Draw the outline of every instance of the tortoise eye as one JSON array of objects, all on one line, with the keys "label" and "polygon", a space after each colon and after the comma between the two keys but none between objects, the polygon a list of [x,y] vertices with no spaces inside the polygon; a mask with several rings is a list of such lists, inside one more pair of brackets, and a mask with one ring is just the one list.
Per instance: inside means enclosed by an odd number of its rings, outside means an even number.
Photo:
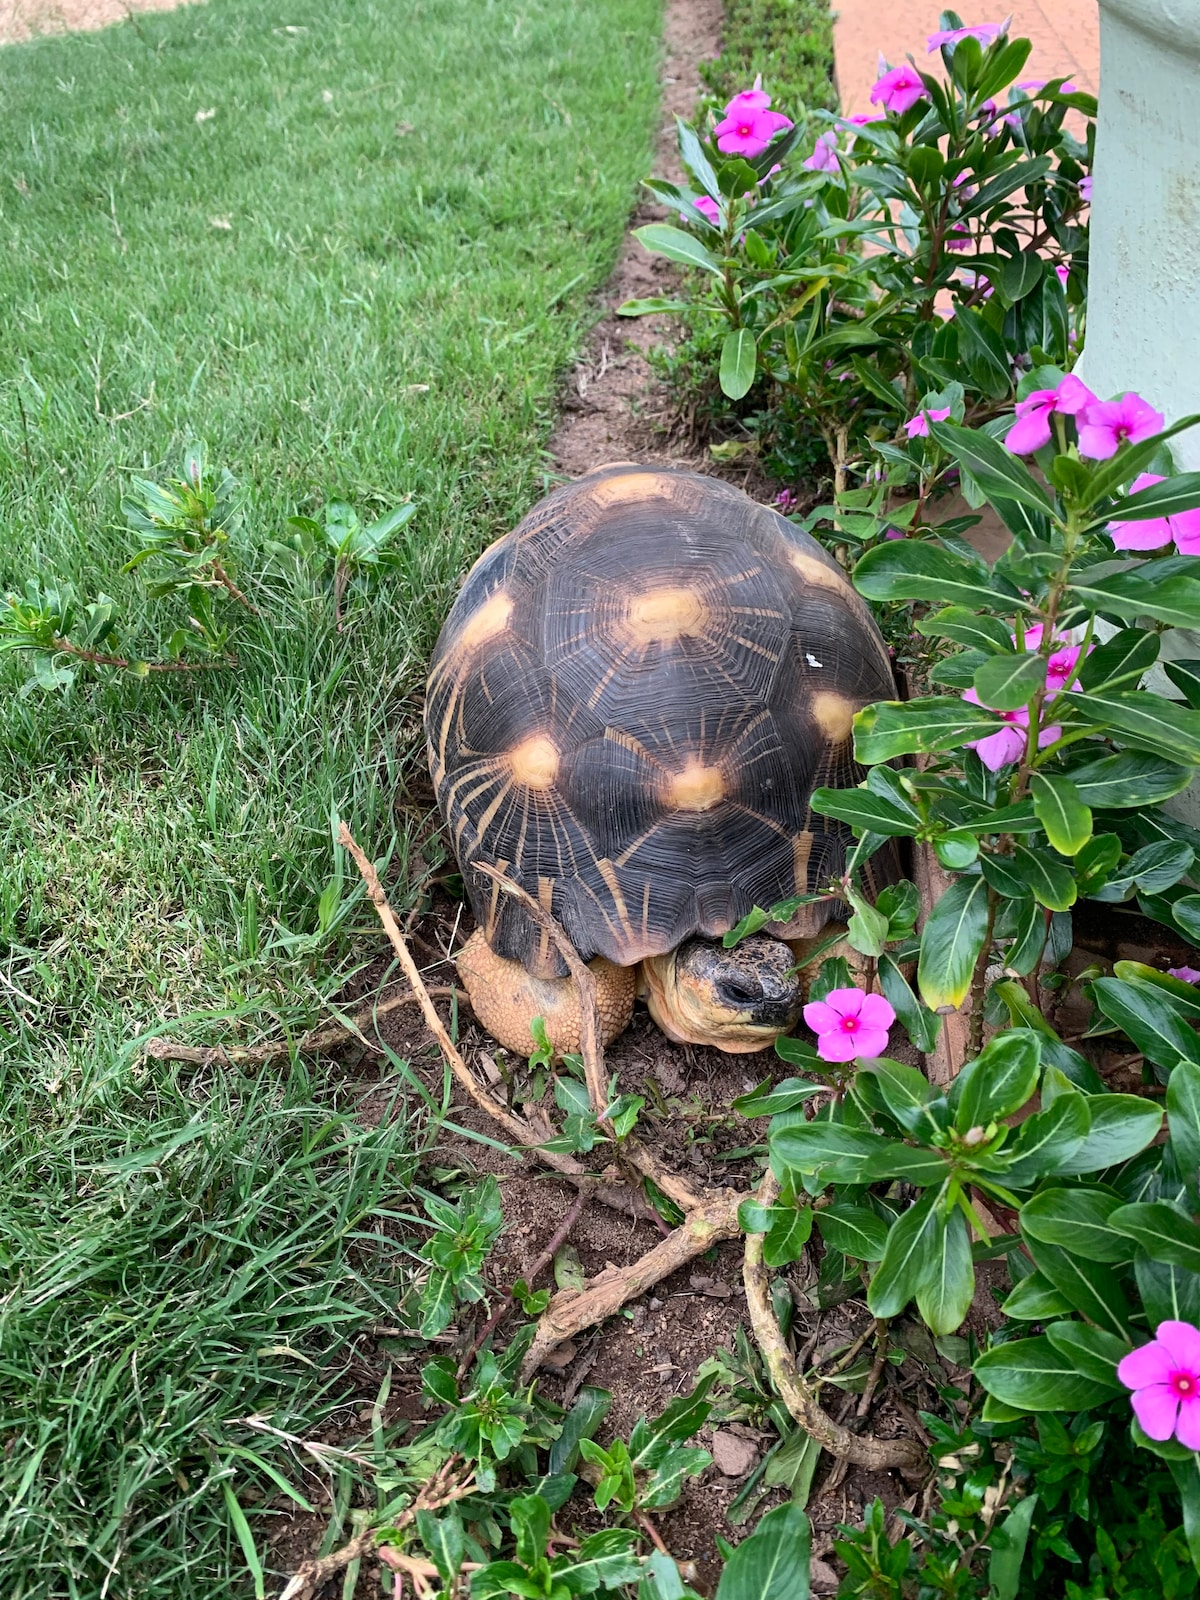
[{"label": "tortoise eye", "polygon": [[729,978],[721,984],[722,995],[726,1000],[735,1004],[744,1004],[756,1002],[763,998],[762,985],[753,980],[744,978]]}]

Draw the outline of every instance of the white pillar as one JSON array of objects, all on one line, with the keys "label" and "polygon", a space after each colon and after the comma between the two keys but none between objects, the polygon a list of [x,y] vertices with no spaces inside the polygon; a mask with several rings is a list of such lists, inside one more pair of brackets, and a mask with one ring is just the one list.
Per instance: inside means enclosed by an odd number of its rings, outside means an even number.
[{"label": "white pillar", "polygon": [[[1100,84],[1091,226],[1087,330],[1079,375],[1102,399],[1132,389],[1164,413],[1167,423],[1200,409],[1200,0],[1100,0]],[[1176,437],[1170,445],[1179,470],[1200,470],[1200,426]],[[1168,810],[1194,827],[1200,827],[1200,781],[1168,804]],[[1200,658],[1200,634],[1178,631],[1165,639],[1163,656]],[[1143,680],[1146,688],[1178,700],[1181,696],[1158,667]]]}]

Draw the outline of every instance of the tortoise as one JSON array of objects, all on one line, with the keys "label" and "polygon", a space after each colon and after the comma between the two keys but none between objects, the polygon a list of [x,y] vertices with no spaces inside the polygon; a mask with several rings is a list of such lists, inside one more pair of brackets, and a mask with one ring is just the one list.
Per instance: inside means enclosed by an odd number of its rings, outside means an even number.
[{"label": "tortoise", "polygon": [[830,904],[813,905],[726,950],[720,940],[748,911],[828,885],[842,874],[852,835],[847,827],[810,811],[813,789],[861,782],[852,752],[852,718],[860,706],[895,694],[888,650],[868,610],[834,560],[794,524],[729,484],[688,470],[618,463],[554,490],[479,558],[465,580],[437,642],[428,682],[425,727],[431,774],[477,927],[456,960],[478,1021],[505,1047],[528,1056],[535,1049],[530,1022],[540,1014],[556,1051],[578,1048],[579,1008],[575,985],[546,928],[481,865],[516,881],[559,923],[594,974],[605,1044],[628,1025],[638,992],[668,1038],[734,1053],[762,1050],[795,1025],[803,998],[796,964],[830,920]]}]

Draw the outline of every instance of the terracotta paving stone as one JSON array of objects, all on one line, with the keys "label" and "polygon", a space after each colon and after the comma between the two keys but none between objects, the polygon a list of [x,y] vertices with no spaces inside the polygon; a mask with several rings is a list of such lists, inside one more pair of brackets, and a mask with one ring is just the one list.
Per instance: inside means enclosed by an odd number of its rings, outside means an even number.
[{"label": "terracotta paving stone", "polygon": [[[901,64],[910,53],[917,61],[932,60],[940,71],[939,56],[926,57],[926,37],[937,29],[941,7],[936,0],[835,0],[834,34],[837,81],[844,112],[870,112],[869,91],[879,75],[878,58],[881,51],[891,65]],[[1048,78],[1066,75],[1082,90],[1096,94],[1099,80],[1099,20],[1096,0],[999,0],[995,3],[956,6],[965,22],[1001,21],[1012,10],[1011,36],[1030,37],[1034,47],[1026,70],[1029,77]]]}]

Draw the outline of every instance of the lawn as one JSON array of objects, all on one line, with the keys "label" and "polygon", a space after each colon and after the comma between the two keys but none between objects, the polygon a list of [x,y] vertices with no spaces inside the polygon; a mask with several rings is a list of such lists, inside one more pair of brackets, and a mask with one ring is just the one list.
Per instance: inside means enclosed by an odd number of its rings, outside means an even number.
[{"label": "lawn", "polygon": [[[656,99],[658,0],[410,0],[398,7],[353,0],[215,0],[103,32],[5,49],[0,97],[0,296],[6,308],[0,402],[0,593],[40,572],[118,601],[123,647],[149,659],[185,617],[174,600],[148,603],[119,507],[132,475],[165,476],[194,438],[243,485],[240,580],[262,616],[239,623],[236,668],[154,679],[83,678],[68,696],[23,691],[19,661],[0,668],[0,1266],[11,1281],[0,1309],[0,1587],[7,1599],[253,1594],[255,1549],[269,1565],[267,1496],[318,1502],[330,1483],[340,1516],[387,1468],[387,1432],[363,1423],[363,1462],[328,1457],[326,1471],[284,1435],[313,1438],[335,1408],[352,1417],[377,1398],[355,1345],[365,1329],[394,1318],[408,1263],[400,1248],[409,1187],[436,1121],[410,1099],[400,1062],[382,1088],[390,1112],[373,1128],[354,1114],[365,1084],[300,1059],[252,1076],[148,1061],[136,1041],[169,1025],[187,1039],[274,1037],[310,1023],[379,944],[331,840],[344,816],[409,905],[430,862],[412,848],[424,817],[401,796],[415,765],[422,667],[462,568],[542,491],[555,388],[614,254],[637,179],[647,170]],[[373,515],[412,499],[396,570],[373,590],[352,596],[339,634],[327,589],[267,551],[293,513],[313,514],[338,497]]]}]

